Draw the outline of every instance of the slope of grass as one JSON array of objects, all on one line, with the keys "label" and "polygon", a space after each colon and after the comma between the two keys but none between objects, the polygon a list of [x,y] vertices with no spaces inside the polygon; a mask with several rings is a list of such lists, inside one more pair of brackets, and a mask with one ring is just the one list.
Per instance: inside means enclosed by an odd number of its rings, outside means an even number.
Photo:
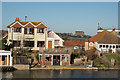
[{"label": "slope of grass", "polygon": [[120,61],[120,57],[118,55],[114,54],[107,54],[105,55],[107,59],[111,62],[111,59],[114,58],[115,60],[115,65],[118,66]]},{"label": "slope of grass", "polygon": [[102,59],[98,57],[99,58],[94,59],[94,67],[98,67],[99,68],[105,66],[103,67],[107,67],[107,65]]}]

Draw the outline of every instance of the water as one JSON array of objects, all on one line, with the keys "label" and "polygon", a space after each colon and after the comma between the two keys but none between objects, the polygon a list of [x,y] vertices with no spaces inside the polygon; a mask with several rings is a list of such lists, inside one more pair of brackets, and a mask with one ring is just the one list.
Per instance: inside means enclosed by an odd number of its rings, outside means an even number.
[{"label": "water", "polygon": [[88,70],[31,70],[33,71],[25,70],[15,70],[17,71],[9,72],[1,72],[2,74],[2,78],[118,78],[118,71],[113,70],[109,71],[111,70],[107,71],[100,70],[102,71]]}]

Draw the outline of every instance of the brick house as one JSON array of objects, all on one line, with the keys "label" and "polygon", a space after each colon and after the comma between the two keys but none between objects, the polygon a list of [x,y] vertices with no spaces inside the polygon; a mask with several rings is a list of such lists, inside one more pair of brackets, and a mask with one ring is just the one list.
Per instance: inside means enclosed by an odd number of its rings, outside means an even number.
[{"label": "brick house", "polygon": [[40,65],[53,66],[55,65],[60,66],[66,66],[70,65],[70,53],[66,51],[63,52],[63,49],[61,53],[61,51],[56,52],[58,51],[50,52],[48,52],[44,54],[39,54],[39,61]]}]

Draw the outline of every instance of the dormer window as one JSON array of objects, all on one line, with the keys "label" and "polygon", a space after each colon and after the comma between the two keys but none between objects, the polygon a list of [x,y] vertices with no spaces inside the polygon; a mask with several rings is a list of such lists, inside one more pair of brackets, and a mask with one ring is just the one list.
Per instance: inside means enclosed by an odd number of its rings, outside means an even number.
[{"label": "dormer window", "polygon": [[44,33],[44,28],[37,28],[37,33]]},{"label": "dormer window", "polygon": [[14,32],[20,32],[21,34],[21,28],[15,27],[14,28]]}]

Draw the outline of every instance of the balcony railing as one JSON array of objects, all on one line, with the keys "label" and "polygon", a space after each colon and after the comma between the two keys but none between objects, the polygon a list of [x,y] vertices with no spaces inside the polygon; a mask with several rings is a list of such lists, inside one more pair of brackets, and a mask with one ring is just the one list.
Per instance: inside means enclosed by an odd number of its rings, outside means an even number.
[{"label": "balcony railing", "polygon": [[24,39],[34,39],[34,35],[26,34],[24,35]]}]

